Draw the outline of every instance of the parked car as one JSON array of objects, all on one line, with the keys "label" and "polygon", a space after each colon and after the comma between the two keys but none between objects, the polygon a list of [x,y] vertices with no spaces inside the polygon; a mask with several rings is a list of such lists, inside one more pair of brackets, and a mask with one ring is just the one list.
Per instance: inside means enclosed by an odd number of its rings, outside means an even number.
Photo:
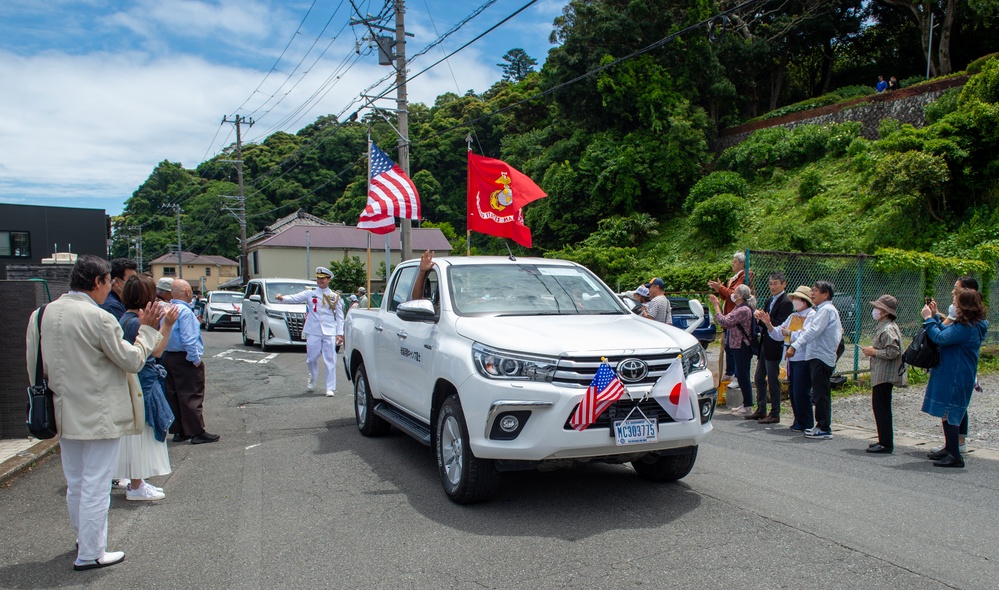
[{"label": "parked car", "polygon": [[305,345],[305,339],[302,333],[305,319],[305,304],[291,304],[279,302],[275,298],[276,294],[288,295],[316,287],[314,282],[300,279],[265,278],[250,280],[242,297],[240,325],[244,345],[252,345],[254,341],[258,342],[262,351],[266,351],[275,345]]},{"label": "parked car", "polygon": [[201,325],[210,332],[217,327],[240,327],[241,313],[243,294],[238,292],[224,291],[210,291],[203,300],[203,312],[201,318]]},{"label": "parked car", "polygon": [[[717,329],[713,320],[713,314],[704,308],[699,300],[682,297],[669,297],[671,308],[671,324],[675,327],[682,329],[696,337],[704,349],[717,338]],[[634,297],[632,291],[619,294],[621,299],[634,314],[641,314],[641,304]]]}]

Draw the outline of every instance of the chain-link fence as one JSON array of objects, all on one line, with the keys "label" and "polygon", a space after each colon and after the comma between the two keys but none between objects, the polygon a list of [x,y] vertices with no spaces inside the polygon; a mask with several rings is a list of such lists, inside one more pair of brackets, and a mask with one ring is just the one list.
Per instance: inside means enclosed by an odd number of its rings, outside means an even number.
[{"label": "chain-link fence", "polygon": [[[889,294],[897,298],[899,303],[897,322],[905,338],[903,347],[917,331],[922,322],[920,311],[924,304],[924,277],[922,272],[909,270],[882,272],[875,269],[876,257],[868,255],[823,254],[746,250],[746,264],[755,294],[761,302],[770,296],[768,280],[771,273],[780,271],[787,277],[787,291],[792,291],[800,285],[812,286],[819,279],[833,283],[835,291],[832,301],[838,309],[843,327],[846,350],[837,363],[837,373],[852,373],[868,371],[869,363],[859,348],[870,345],[876,323],[871,314],[872,308],[869,302],[884,294]],[[951,292],[957,276],[951,273],[942,273],[934,279],[932,292],[942,311],[946,310],[952,299]],[[991,325],[995,326],[999,316],[996,312],[999,294],[999,280],[993,281],[989,290],[988,317]],[[992,343],[999,341],[996,330],[990,330],[988,341]]]}]

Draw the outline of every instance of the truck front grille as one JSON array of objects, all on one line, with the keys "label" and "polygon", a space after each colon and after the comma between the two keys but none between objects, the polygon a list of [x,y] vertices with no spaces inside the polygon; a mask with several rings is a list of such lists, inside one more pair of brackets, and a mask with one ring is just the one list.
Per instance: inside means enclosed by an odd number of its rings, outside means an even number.
[{"label": "truck front grille", "polygon": [[[632,354],[610,354],[587,356],[571,356],[559,359],[552,382],[556,385],[569,387],[586,388],[592,381],[601,362],[602,357],[606,358],[608,363],[625,386],[651,386],[666,372],[671,364],[678,361],[679,352],[661,350],[651,352],[645,351]],[[623,371],[621,365],[623,361],[632,359],[644,362],[648,370],[646,375],[638,380],[630,379],[626,371]]]},{"label": "truck front grille", "polygon": [[[659,403],[652,399],[648,399],[637,403],[639,410],[632,411],[637,402],[630,400],[620,400],[614,403],[598,417],[594,423],[589,426],[587,430],[595,428],[609,428],[614,421],[623,420],[630,415],[630,419],[651,418],[657,419],[659,424],[673,422],[673,418],[665,411]],[[578,407],[578,403],[567,417],[564,426],[564,430],[573,430],[570,422]]]}]

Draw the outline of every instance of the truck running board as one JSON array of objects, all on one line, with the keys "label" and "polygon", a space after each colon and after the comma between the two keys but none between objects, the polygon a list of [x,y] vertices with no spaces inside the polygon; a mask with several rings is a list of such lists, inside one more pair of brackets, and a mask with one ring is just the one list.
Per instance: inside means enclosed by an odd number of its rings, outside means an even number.
[{"label": "truck running board", "polygon": [[412,437],[428,447],[431,445],[431,431],[427,426],[389,404],[384,402],[381,402],[374,406],[374,413],[408,435]]}]

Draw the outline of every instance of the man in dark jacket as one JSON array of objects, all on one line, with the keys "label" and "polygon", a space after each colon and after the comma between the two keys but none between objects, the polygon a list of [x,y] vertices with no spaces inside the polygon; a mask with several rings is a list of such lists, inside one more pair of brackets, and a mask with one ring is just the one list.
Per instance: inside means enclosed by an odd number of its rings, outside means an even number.
[{"label": "man in dark jacket", "polygon": [[[780,423],[781,385],[779,379],[780,362],[783,356],[784,340],[775,340],[764,330],[760,337],[760,352],[757,364],[754,381],[757,394],[757,408],[755,413],[745,418],[759,420],[761,424]],[[771,295],[755,313],[758,320],[768,314],[772,325],[780,325],[793,311],[792,303],[785,293],[786,285],[786,276],[777,270],[769,275],[769,287]],[[770,410],[767,413],[767,394],[769,390]]]}]

